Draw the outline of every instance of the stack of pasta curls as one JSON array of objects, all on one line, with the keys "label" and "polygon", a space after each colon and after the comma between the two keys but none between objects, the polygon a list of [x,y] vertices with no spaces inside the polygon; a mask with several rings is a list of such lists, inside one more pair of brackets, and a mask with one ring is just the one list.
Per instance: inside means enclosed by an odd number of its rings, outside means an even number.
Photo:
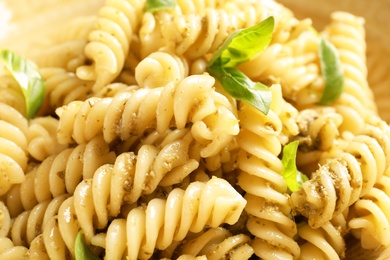
[{"label": "stack of pasta curls", "polygon": [[[345,12],[332,13],[330,24],[317,33],[310,18],[299,19],[288,9],[273,0],[178,0],[174,7],[150,12],[145,9],[146,1],[130,0],[107,0],[95,16],[78,17],[64,25],[60,35],[51,35],[47,40],[53,44],[46,49],[34,49],[31,54],[46,85],[43,103],[35,117],[27,119],[24,98],[16,80],[0,68],[0,259],[76,259],[82,249],[102,259],[248,259],[254,257],[265,259],[346,259],[346,240],[353,236],[366,249],[390,246],[390,126],[377,115],[377,107],[367,79],[364,19]],[[268,113],[263,113],[251,104],[233,97],[208,70],[209,61],[232,33],[259,23],[271,15],[275,20],[272,38],[267,46],[252,59],[236,67],[251,80],[263,83],[273,95]],[[332,43],[339,56],[344,76],[343,90],[338,98],[328,105],[319,104],[326,82],[322,73],[319,51],[320,37]],[[284,177],[283,149],[296,140],[299,144],[295,162],[298,170],[309,178],[293,191]]]}]

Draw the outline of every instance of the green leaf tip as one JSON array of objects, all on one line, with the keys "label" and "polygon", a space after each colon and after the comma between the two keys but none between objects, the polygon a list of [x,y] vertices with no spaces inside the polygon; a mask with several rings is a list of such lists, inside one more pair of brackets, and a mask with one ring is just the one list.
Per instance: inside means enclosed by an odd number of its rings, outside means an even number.
[{"label": "green leaf tip", "polygon": [[84,238],[84,236],[82,230],[79,230],[79,231],[76,237],[74,249],[75,251],[75,259],[78,260],[101,260],[100,258],[92,253],[90,249],[86,244]]},{"label": "green leaf tip", "polygon": [[18,83],[21,88],[23,94],[25,99],[26,105],[26,113],[28,119],[33,118],[39,110],[43,102],[45,94],[45,87],[44,82],[38,70],[34,64],[28,60],[23,58],[15,53],[9,50],[0,50],[0,60],[6,68],[15,79]]},{"label": "green leaf tip", "polygon": [[320,38],[319,49],[319,54],[321,67],[321,71],[325,82],[325,87],[321,98],[318,104],[324,105],[328,105],[332,103],[337,100],[343,91],[344,81],[344,75],[339,55],[335,46],[327,40]]},{"label": "green leaf tip", "polygon": [[235,67],[253,58],[258,53],[264,50],[271,40],[274,27],[274,18],[271,16],[261,22],[253,26],[233,32],[216,52],[208,63],[208,72],[219,81],[224,89],[231,95],[238,100],[244,101],[249,103],[266,115],[269,111],[272,99],[272,92],[268,87],[259,82],[254,82],[242,72]]},{"label": "green leaf tip", "polygon": [[282,160],[283,170],[282,175],[290,191],[294,192],[300,189],[303,183],[308,180],[308,177],[304,174],[299,171],[298,170],[296,166],[296,156],[299,143],[299,141],[293,141],[283,147],[283,153]]},{"label": "green leaf tip", "polygon": [[174,9],[176,6],[176,1],[174,0],[147,0],[145,4],[145,12],[149,12],[153,13],[158,11]]}]

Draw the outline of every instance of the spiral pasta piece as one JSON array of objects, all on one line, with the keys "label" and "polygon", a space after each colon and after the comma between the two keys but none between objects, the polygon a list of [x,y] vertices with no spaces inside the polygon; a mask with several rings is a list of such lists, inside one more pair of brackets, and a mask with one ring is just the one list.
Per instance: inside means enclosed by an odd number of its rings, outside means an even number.
[{"label": "spiral pasta piece", "polygon": [[8,74],[3,74],[2,76],[2,67],[0,67],[0,102],[8,105],[17,110],[21,115],[26,116],[26,103],[22,92],[19,86],[19,84],[12,75]]},{"label": "spiral pasta piece", "polygon": [[[144,57],[164,46],[174,50],[192,60],[214,52],[220,47],[228,36],[234,31],[254,25],[270,16],[275,16],[276,22],[273,41],[285,41],[289,36],[289,32],[291,28],[296,22],[291,12],[283,6],[273,1],[230,1],[223,3],[199,3],[199,1],[191,1],[185,5],[179,3],[179,7],[174,12],[162,11],[155,14],[145,13],[139,33],[139,37],[141,44],[141,57]],[[201,12],[192,13],[196,8]],[[207,8],[212,5],[216,8]]]},{"label": "spiral pasta piece", "polygon": [[300,259],[304,260],[315,259],[343,259],[345,256],[345,249],[346,245],[342,235],[338,229],[331,222],[327,222],[319,228],[312,228],[309,224],[305,223],[298,228],[298,235],[306,241],[301,247],[301,255]]},{"label": "spiral pasta piece", "polygon": [[374,100],[373,93],[368,84],[367,79],[367,71],[365,54],[366,49],[364,23],[364,19],[345,12],[336,12],[331,15],[331,22],[324,31],[324,36],[328,38],[330,42],[334,44],[340,56],[340,61],[344,71],[344,90],[340,98],[336,101],[334,105],[339,113],[343,116],[344,120],[340,128],[343,131],[349,131],[356,134],[364,127],[364,122],[372,113],[376,114],[377,109]]},{"label": "spiral pasta piece", "polygon": [[92,88],[92,84],[83,80],[79,79],[75,74],[66,70],[67,69],[53,67],[40,68],[40,73],[45,83],[45,96],[44,101],[39,111],[39,115],[50,115],[54,114],[55,109],[60,106],[65,105],[75,100],[84,100],[88,97],[90,92]]},{"label": "spiral pasta piece", "polygon": [[338,128],[341,124],[343,120],[340,114],[336,113],[334,108],[327,107],[325,108],[316,108],[306,109],[299,111],[299,115],[297,117],[297,123],[299,127],[299,134],[294,139],[299,140],[299,150],[297,153],[297,159],[296,159],[298,168],[306,173],[312,172],[316,170],[322,158],[323,154],[333,149],[338,143],[341,136]]},{"label": "spiral pasta piece", "polygon": [[390,194],[388,188],[390,178],[387,176],[382,176],[382,177],[369,192],[355,203],[352,207],[354,213],[352,218],[348,223],[352,233],[361,240],[361,246],[366,249],[373,249],[382,246],[387,247],[390,243],[390,215],[389,217],[390,209]]},{"label": "spiral pasta piece", "polygon": [[0,238],[5,237],[7,236],[11,227],[11,217],[8,209],[4,203],[5,202],[0,201]]},{"label": "spiral pasta piece", "polygon": [[[201,232],[206,225],[216,228],[223,223],[234,224],[238,219],[245,205],[245,201],[237,191],[225,180],[215,177],[206,183],[196,182],[191,183],[186,190],[176,188],[169,194],[166,200],[160,199],[154,199],[149,202],[146,208],[138,207],[131,210],[125,219],[115,219],[108,228],[106,235],[106,259],[121,259],[122,255],[127,251],[127,259],[149,259],[153,255],[155,249],[165,249],[174,241],[182,240],[186,236],[188,232]],[[127,241],[127,249],[125,242],[117,243],[124,240]]]},{"label": "spiral pasta piece", "polygon": [[6,237],[0,237],[0,246],[1,244],[0,251],[0,258],[6,260],[10,260],[17,259],[24,260],[30,259],[28,256],[28,250],[26,247],[20,246],[15,246],[12,241],[12,240]]},{"label": "spiral pasta piece", "polygon": [[[300,249],[297,243],[294,239],[297,231],[296,224],[290,215],[291,209],[287,192],[287,186],[281,174],[283,167],[281,160],[278,157],[281,151],[281,144],[278,136],[282,130],[282,124],[276,112],[280,110],[277,105],[281,102],[276,99],[281,97],[281,95],[273,95],[272,107],[268,114],[264,115],[253,107],[247,104],[242,104],[239,110],[239,114],[241,129],[238,139],[241,150],[237,160],[238,168],[240,171],[237,184],[246,192],[245,198],[247,201],[246,211],[250,217],[247,224],[247,228],[255,237],[252,244],[255,254],[259,257],[266,259],[291,259],[298,258],[300,254]],[[271,86],[276,93],[281,91],[280,85]],[[267,229],[267,233],[262,231]]]},{"label": "spiral pasta piece", "polygon": [[310,22],[304,28],[297,37],[286,43],[274,43],[264,50],[251,60],[240,65],[239,67],[247,76],[256,81],[267,82],[279,82],[283,89],[283,97],[291,102],[295,106],[300,109],[311,106],[319,102],[324,87],[324,83],[321,77],[318,56],[318,46],[319,38],[310,28]]},{"label": "spiral pasta piece", "polygon": [[83,52],[85,47],[87,43],[87,39],[76,39],[74,40],[70,40],[39,51],[36,51],[31,54],[31,59],[33,59],[40,68],[48,67],[61,68],[71,72],[75,72],[78,66],[85,64],[86,58]]},{"label": "spiral pasta piece", "polygon": [[58,214],[58,210],[62,203],[70,195],[66,194],[61,195],[56,197],[56,198],[45,201],[38,204],[31,210],[25,211],[18,215],[14,220],[12,224],[11,231],[11,238],[15,245],[24,246],[29,247],[32,242],[38,235],[42,234],[42,231],[48,221],[52,218]]},{"label": "spiral pasta piece", "polygon": [[[143,145],[139,150],[137,155],[132,152],[122,153],[116,159],[114,164],[106,164],[98,168],[91,179],[85,180],[78,185],[74,193],[75,201],[75,208],[80,226],[82,227],[87,241],[91,240],[95,233],[95,229],[105,228],[110,218],[115,217],[120,213],[121,207],[125,204],[133,204],[143,195],[150,194],[155,191],[158,185],[165,186],[170,186],[174,184],[179,183],[191,172],[197,168],[199,164],[195,159],[188,158],[188,149],[192,139],[189,135],[186,139],[174,141],[159,149],[151,145]],[[93,218],[98,221],[94,223]]]},{"label": "spiral pasta piece", "polygon": [[339,214],[359,199],[367,194],[378,180],[379,181],[389,166],[389,138],[388,131],[389,127],[386,123],[380,124],[381,120],[374,117],[358,135],[349,140],[344,150],[335,152],[333,156],[327,158],[316,172],[312,174],[311,179],[303,184],[301,189],[291,194],[291,199],[294,209],[308,218],[308,222],[311,227],[316,228],[320,226]]},{"label": "spiral pasta piece", "polygon": [[103,134],[105,141],[110,143],[118,139],[125,141],[134,136],[140,136],[148,129],[156,129],[160,132],[164,132],[170,127],[181,129],[185,128],[188,123],[192,123],[191,131],[195,139],[204,146],[201,152],[201,157],[208,157],[217,154],[239,131],[238,121],[235,114],[235,110],[226,97],[214,90],[215,79],[205,73],[204,75],[192,75],[175,84],[169,84],[163,87],[150,89],[143,88],[132,92],[123,93],[113,98],[90,98],[85,101],[75,101],[56,110],[59,117],[59,129],[57,135],[60,143],[84,143],[99,134]]},{"label": "spiral pasta piece", "polygon": [[183,79],[188,76],[188,65],[184,58],[176,55],[167,53],[162,51],[158,51],[152,53],[140,62],[135,69],[135,78],[138,84],[142,88],[153,88],[162,87],[172,82],[177,82]]},{"label": "spiral pasta piece", "polygon": [[46,117],[41,117],[35,118],[30,120],[27,134],[28,140],[28,146],[27,150],[30,155],[35,159],[39,161],[43,161],[43,160],[51,155],[56,154],[68,147],[62,144],[59,144],[56,135],[57,130],[58,126],[58,119],[48,116]]},{"label": "spiral pasta piece", "polygon": [[64,149],[58,153],[49,156],[42,161],[39,165],[35,164],[31,164],[26,172],[25,179],[22,183],[13,187],[7,194],[6,204],[10,209],[13,217],[19,214],[25,210],[30,210],[39,203],[45,201],[63,194],[72,194],[81,180],[91,178],[96,170],[102,165],[106,163],[113,163],[116,157],[115,152],[111,150],[101,136],[97,136],[88,143]]},{"label": "spiral pasta piece", "polygon": [[43,239],[43,234],[40,234],[32,241],[28,250],[28,255],[30,260],[50,260],[50,259],[47,253],[45,245]]},{"label": "spiral pasta piece", "polygon": [[221,227],[216,228],[211,228],[202,234],[195,238],[187,241],[182,245],[180,245],[180,250],[174,253],[179,255],[200,256],[204,255],[207,259],[212,260],[224,258],[235,259],[248,259],[254,254],[254,250],[250,245],[251,241],[250,237],[244,234],[232,235],[228,230]]},{"label": "spiral pasta piece", "polygon": [[0,196],[6,193],[10,189],[12,185],[23,182],[25,178],[24,171],[26,169],[28,160],[27,153],[27,147],[28,143],[27,138],[27,133],[28,123],[26,118],[14,108],[4,103],[0,102]]},{"label": "spiral pasta piece", "polygon": [[105,4],[99,11],[99,15],[94,29],[89,33],[88,42],[84,50],[87,57],[93,61],[92,65],[85,65],[78,67],[76,73],[79,78],[85,80],[95,81],[93,88],[94,92],[98,91],[105,85],[109,83],[118,76],[123,67],[124,63],[129,51],[131,45],[133,34],[137,31],[138,23],[144,7],[144,1],[132,0],[107,0]]}]

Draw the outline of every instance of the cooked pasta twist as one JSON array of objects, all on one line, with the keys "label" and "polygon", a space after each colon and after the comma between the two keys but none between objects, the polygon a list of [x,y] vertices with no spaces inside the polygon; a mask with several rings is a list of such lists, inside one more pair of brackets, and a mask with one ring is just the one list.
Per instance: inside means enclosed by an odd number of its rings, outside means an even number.
[{"label": "cooked pasta twist", "polygon": [[12,185],[23,182],[25,178],[24,171],[27,166],[28,157],[27,148],[28,145],[27,136],[28,123],[26,118],[14,108],[4,103],[0,102],[0,176],[0,196],[6,193],[10,189]]},{"label": "cooked pasta twist", "polygon": [[324,32],[324,37],[328,38],[330,42],[334,44],[340,56],[340,61],[344,71],[344,91],[338,100],[334,104],[338,113],[342,115],[344,119],[343,123],[340,127],[342,131],[349,131],[356,134],[364,127],[365,120],[370,117],[372,113],[376,113],[377,108],[374,102],[373,93],[368,84],[367,79],[367,73],[365,53],[366,49],[364,23],[364,19],[344,12],[334,12],[331,17],[331,22]]},{"label": "cooked pasta twist", "polygon": [[[144,145],[139,149],[137,154],[130,152],[120,154],[116,159],[114,164],[106,164],[97,169],[92,178],[85,180],[78,185],[74,193],[75,201],[75,208],[79,223],[83,230],[87,241],[90,241],[94,234],[96,229],[102,229],[106,226],[110,218],[115,217],[119,214],[123,204],[131,204],[136,202],[143,195],[151,194],[156,189],[158,185],[165,186],[169,186],[181,182],[184,178],[198,167],[199,163],[195,160],[188,157],[188,150],[192,137],[188,136],[187,138],[171,142],[159,149],[151,145]],[[92,220],[96,218],[96,223]]]},{"label": "cooked pasta twist", "polygon": [[40,73],[45,83],[45,95],[44,102],[40,108],[39,115],[50,115],[54,114],[55,109],[60,106],[65,105],[75,100],[84,100],[88,97],[90,92],[92,88],[92,83],[84,81],[80,79],[73,73],[61,68],[51,67],[46,68],[41,68]]},{"label": "cooked pasta twist", "polygon": [[2,68],[0,65],[0,102],[8,105],[15,109],[24,116],[26,116],[26,103],[22,92],[20,88],[18,83],[12,75],[8,74],[6,74],[2,75]]},{"label": "cooked pasta twist", "polygon": [[[129,259],[147,259],[151,258],[156,248],[162,250],[166,248],[174,241],[179,241],[185,238],[188,232],[199,232],[203,230],[206,225],[215,228],[224,223],[233,224],[237,221],[246,203],[239,193],[225,180],[215,177],[205,183],[197,182],[193,182],[184,190],[177,188],[170,192],[166,200],[157,198],[150,201],[146,208],[138,207],[131,210],[128,214],[126,219],[117,219],[113,220],[107,230],[105,241],[106,259],[121,259],[124,254]],[[124,240],[128,243],[117,243]]]},{"label": "cooked pasta twist", "polygon": [[36,205],[33,209],[23,212],[16,217],[13,221],[10,235],[14,244],[16,245],[29,247],[32,242],[37,236],[41,234],[43,229],[48,221],[52,218],[58,214],[59,208],[63,202],[70,195],[66,194],[61,195],[56,197],[40,203]]},{"label": "cooked pasta twist", "polygon": [[364,18],[352,15],[352,14],[344,12],[334,12],[331,16],[331,23],[325,28],[324,35],[328,37],[329,41],[332,42],[338,51],[340,56],[340,60],[343,66],[345,76],[347,80],[344,87],[346,93],[350,93],[355,97],[366,107],[375,111],[377,109],[375,104],[372,90],[367,81],[366,50]]},{"label": "cooked pasta twist", "polygon": [[355,202],[361,197],[368,193],[374,185],[376,181],[379,181],[390,164],[389,161],[390,152],[389,147],[390,142],[389,133],[389,126],[378,118],[372,117],[370,123],[366,125],[360,134],[347,141],[346,147],[341,151],[337,151],[324,162],[316,172],[312,174],[311,179],[303,184],[301,189],[291,195],[291,199],[294,209],[308,218],[308,222],[311,227],[316,228],[321,226],[333,217],[339,214]]},{"label": "cooked pasta twist", "polygon": [[340,136],[339,127],[341,124],[343,119],[340,114],[336,113],[335,109],[327,107],[325,108],[319,108],[305,109],[300,111],[297,120],[299,128],[299,134],[294,139],[299,140],[299,150],[297,154],[297,167],[307,174],[316,170],[323,154],[326,152],[331,150],[339,140]]},{"label": "cooked pasta twist", "polygon": [[172,82],[178,82],[188,76],[188,65],[185,59],[176,55],[161,51],[157,51],[150,54],[145,59],[141,60],[135,69],[135,78],[138,84],[142,88],[151,88],[162,87]]},{"label": "cooked pasta twist", "polygon": [[0,237],[0,259],[9,260],[16,259],[25,260],[29,259],[27,252],[28,252],[28,248],[21,246],[15,246],[12,241],[12,240],[6,237]]},{"label": "cooked pasta twist", "polygon": [[140,136],[148,129],[156,129],[160,132],[164,132],[170,127],[181,129],[185,128],[188,123],[192,123],[191,131],[195,139],[205,146],[201,152],[201,157],[209,157],[218,153],[239,131],[238,121],[235,114],[236,112],[226,97],[213,90],[215,79],[205,73],[204,75],[194,75],[187,77],[176,84],[172,83],[164,87],[149,89],[142,88],[133,92],[123,93],[113,98],[91,98],[84,101],[75,101],[56,110],[60,118],[59,123],[58,138],[60,143],[70,143],[74,141],[78,143],[84,143],[97,135],[102,133],[108,144],[119,138],[124,141],[134,136]]},{"label": "cooked pasta twist", "polygon": [[206,231],[195,238],[187,240],[181,245],[178,246],[179,250],[175,251],[175,255],[180,256],[180,255],[193,256],[200,256],[204,255],[207,259],[212,260],[228,258],[234,260],[245,259],[249,259],[254,253],[253,249],[250,245],[251,241],[250,237],[244,234],[238,234],[234,235],[226,229],[221,227],[216,228],[211,228]]},{"label": "cooked pasta twist", "polygon": [[343,237],[339,230],[332,223],[328,221],[319,228],[312,228],[309,224],[305,223],[300,225],[298,229],[298,234],[300,238],[306,240],[301,246],[301,255],[300,259],[304,260],[317,259],[343,259],[345,256],[345,251],[346,245]]},{"label": "cooked pasta twist", "polygon": [[7,207],[4,203],[5,202],[0,201],[0,238],[5,237],[7,236],[10,230],[11,226],[11,218],[10,213]]},{"label": "cooked pasta twist", "polygon": [[[290,215],[291,209],[287,192],[287,186],[281,174],[283,167],[281,160],[278,157],[281,152],[281,144],[278,136],[282,131],[282,124],[278,116],[274,111],[280,111],[277,105],[281,102],[273,99],[271,109],[266,116],[248,104],[242,104],[239,110],[239,114],[241,129],[238,139],[241,150],[237,161],[238,167],[241,171],[238,177],[238,184],[246,193],[245,198],[247,201],[246,211],[250,217],[247,224],[248,230],[255,236],[252,245],[256,255],[264,259],[291,259],[298,258],[300,254],[300,249],[297,243],[294,239],[297,231],[295,222]],[[280,91],[280,86],[274,85],[273,87],[275,92]],[[273,98],[282,98],[281,95],[273,95]],[[267,233],[262,231],[267,229]]]},{"label": "cooked pasta twist", "polygon": [[98,91],[105,85],[111,82],[118,76],[123,67],[131,45],[133,34],[137,31],[138,23],[143,10],[145,1],[133,0],[107,0],[105,4],[99,11],[99,16],[96,23],[95,30],[91,31],[88,37],[88,42],[85,48],[85,55],[94,62],[92,65],[86,65],[78,67],[76,72],[78,77],[84,80],[90,80],[95,81],[93,88],[94,92]]},{"label": "cooked pasta twist", "polygon": [[[144,14],[141,29],[140,27],[139,37],[141,44],[141,58],[146,56],[164,46],[174,50],[179,54],[182,54],[193,60],[216,51],[230,34],[234,31],[254,25],[272,15],[275,15],[276,23],[273,41],[284,42],[289,36],[289,32],[291,28],[296,22],[290,11],[283,6],[272,1],[228,1],[227,3],[215,4],[220,6],[213,8],[206,7],[214,4],[212,3],[202,3],[199,1],[190,1],[191,3],[182,4],[173,12],[166,12],[162,11],[155,14],[149,13]],[[190,9],[204,9],[194,14]]]},{"label": "cooked pasta twist", "polygon": [[11,209],[12,217],[24,210],[29,210],[39,203],[66,193],[73,194],[76,187],[82,179],[92,178],[93,174],[102,164],[114,162],[116,156],[115,152],[111,150],[101,136],[97,136],[86,144],[82,144],[75,147],[69,147],[56,154],[51,155],[44,160],[38,165],[32,165],[26,174],[25,181],[20,184],[13,187],[7,195],[6,204]]},{"label": "cooked pasta twist", "polygon": [[45,117],[41,117],[35,118],[30,120],[27,134],[28,140],[28,146],[27,151],[35,160],[42,161],[50,155],[57,154],[61,151],[68,147],[67,145],[59,144],[56,135],[57,130],[58,126],[58,119],[50,116]]},{"label": "cooked pasta twist", "polygon": [[348,225],[351,229],[352,234],[361,239],[361,244],[363,248],[372,249],[382,246],[386,247],[390,245],[390,192],[389,188],[390,180],[389,176],[382,176],[381,178],[369,192],[360,199],[352,206],[352,210],[354,213],[353,217],[348,223]]},{"label": "cooked pasta twist", "polygon": [[71,72],[75,72],[78,66],[85,64],[86,58],[83,52],[85,47],[87,43],[87,39],[77,39],[73,40],[70,40],[39,51],[33,52],[30,57],[35,61],[38,66],[42,68],[47,67],[61,68]]},{"label": "cooked pasta twist", "polygon": [[240,65],[239,68],[249,77],[256,81],[261,81],[266,82],[270,80],[280,82],[283,88],[283,96],[298,108],[302,109],[310,105],[314,105],[320,100],[323,89],[323,81],[320,75],[320,68],[318,64],[318,46],[319,38],[308,27],[301,32],[298,37],[285,44],[277,43],[272,44],[253,59]]}]

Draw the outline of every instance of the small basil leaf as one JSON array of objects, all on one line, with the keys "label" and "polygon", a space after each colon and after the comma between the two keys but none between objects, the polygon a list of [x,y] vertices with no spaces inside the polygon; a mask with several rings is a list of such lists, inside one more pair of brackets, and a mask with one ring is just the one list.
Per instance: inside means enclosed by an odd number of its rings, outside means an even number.
[{"label": "small basil leaf", "polygon": [[321,67],[321,71],[324,78],[325,86],[321,99],[319,103],[322,105],[328,105],[334,102],[340,96],[343,91],[344,81],[344,76],[342,66],[339,57],[338,53],[334,45],[322,38],[320,39],[319,54]]},{"label": "small basil leaf", "polygon": [[299,171],[298,170],[296,166],[296,156],[297,150],[299,143],[299,141],[293,141],[283,147],[283,152],[282,163],[284,168],[283,169],[282,175],[290,191],[294,192],[295,191],[299,190],[304,182],[308,180],[308,177],[304,174]]},{"label": "small basil leaf", "polygon": [[230,95],[238,100],[245,101],[251,104],[263,113],[266,114],[268,113],[272,99],[272,91],[266,86],[258,82],[254,82],[238,69],[229,67],[221,67],[213,66],[209,68],[210,74],[219,80],[219,81],[223,87]]},{"label": "small basil leaf", "polygon": [[147,0],[145,4],[145,12],[149,12],[153,13],[158,11],[165,10],[174,9],[176,5],[176,1],[174,0]]},{"label": "small basil leaf", "polygon": [[230,35],[225,41],[223,45],[218,49],[213,57],[210,61],[210,66],[212,66],[214,62],[220,58],[223,60],[222,65],[225,67],[234,67],[253,58],[256,54],[263,50],[269,44],[271,40],[274,27],[274,18],[271,16],[256,25],[247,28],[236,31]]},{"label": "small basil leaf", "polygon": [[35,65],[28,60],[23,58],[15,53],[11,51],[7,50],[0,50],[0,60],[15,79],[19,84],[25,97],[27,118],[33,118],[40,108],[42,104],[45,94],[45,87],[44,82],[39,72]]},{"label": "small basil leaf", "polygon": [[74,251],[75,249],[75,256],[76,260],[101,260],[100,258],[92,253],[90,249],[86,244],[84,238],[82,230],[80,230],[77,235],[76,237]]}]

